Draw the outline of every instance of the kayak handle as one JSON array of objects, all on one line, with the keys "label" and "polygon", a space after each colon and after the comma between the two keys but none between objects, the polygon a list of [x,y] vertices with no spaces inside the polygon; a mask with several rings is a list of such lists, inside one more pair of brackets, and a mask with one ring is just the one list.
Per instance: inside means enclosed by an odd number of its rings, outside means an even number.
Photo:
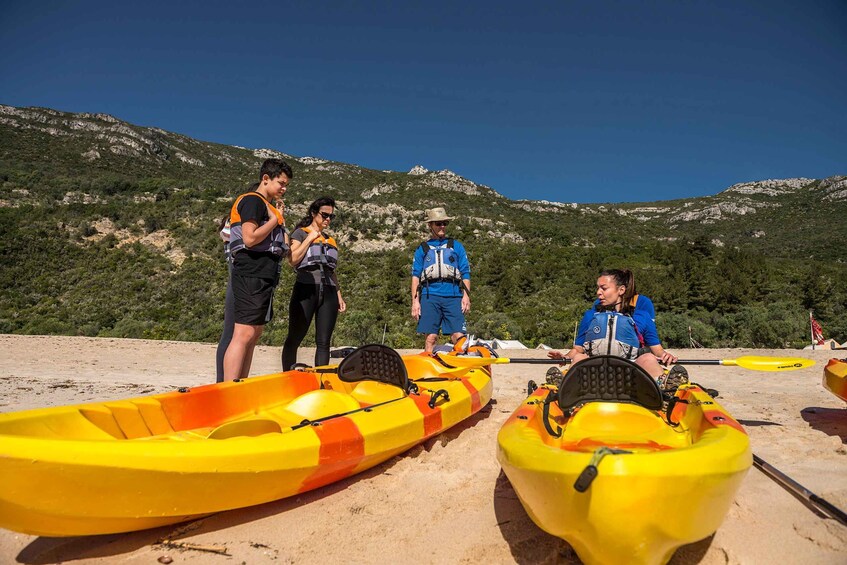
[{"label": "kayak handle", "polygon": [[429,407],[433,409],[436,407],[436,403],[439,398],[442,397],[448,402],[450,401],[449,394],[447,390],[443,389],[440,389],[436,391],[432,391],[432,395],[428,403]]},{"label": "kayak handle", "polygon": [[596,478],[598,474],[598,466],[600,462],[606,455],[615,454],[630,454],[630,451],[620,449],[604,447],[601,447],[595,451],[589,464],[580,474],[573,486],[577,492],[584,493],[589,488],[591,484]]}]

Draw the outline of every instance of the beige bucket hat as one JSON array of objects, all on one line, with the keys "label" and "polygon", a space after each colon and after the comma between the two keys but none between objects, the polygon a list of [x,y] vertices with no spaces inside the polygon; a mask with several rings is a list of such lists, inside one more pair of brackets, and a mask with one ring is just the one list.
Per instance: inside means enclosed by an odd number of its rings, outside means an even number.
[{"label": "beige bucket hat", "polygon": [[444,221],[456,219],[447,215],[445,208],[441,207],[438,207],[430,209],[426,210],[426,218],[423,222],[428,223],[438,221]]}]

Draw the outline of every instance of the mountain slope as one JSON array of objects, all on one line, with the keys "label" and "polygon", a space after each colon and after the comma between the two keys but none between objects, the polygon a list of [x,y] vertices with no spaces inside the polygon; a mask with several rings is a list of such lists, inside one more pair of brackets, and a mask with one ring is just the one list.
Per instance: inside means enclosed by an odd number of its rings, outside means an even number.
[{"label": "mountain slope", "polygon": [[[218,337],[225,271],[215,227],[235,196],[253,181],[262,159],[276,155],[291,162],[296,175],[286,196],[287,218],[293,224],[311,200],[324,193],[335,197],[339,205],[333,228],[344,252],[341,275],[352,311],[340,321],[336,337],[346,343],[380,339],[383,328],[397,347],[416,343],[408,306],[408,270],[412,250],[423,235],[423,209],[442,204],[458,218],[449,229],[469,247],[474,271],[474,305],[470,320],[473,332],[563,345],[590,297],[595,274],[605,266],[632,266],[642,291],[656,299],[669,343],[687,343],[687,325],[699,328],[695,340],[729,346],[742,340],[771,345],[802,341],[805,310],[812,307],[828,326],[841,332],[845,297],[843,241],[847,240],[847,177],[772,180],[737,184],[713,196],[670,201],[589,205],[511,199],[451,172],[416,167],[407,173],[374,170],[334,161],[204,142],[156,128],[136,126],[104,114],[73,114],[47,109],[0,106],[0,237],[11,243],[2,252],[0,332],[71,333],[213,340]],[[279,343],[285,334],[284,298],[265,341]],[[280,296],[286,293],[291,278],[285,278]]]}]

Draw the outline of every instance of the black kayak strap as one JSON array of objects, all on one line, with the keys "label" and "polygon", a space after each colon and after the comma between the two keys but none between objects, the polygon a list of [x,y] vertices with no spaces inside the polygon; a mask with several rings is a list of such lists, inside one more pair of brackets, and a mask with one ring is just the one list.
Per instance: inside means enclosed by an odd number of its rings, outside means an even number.
[{"label": "black kayak strap", "polygon": [[555,431],[550,424],[550,405],[552,401],[557,401],[558,397],[557,391],[551,390],[548,394],[543,403],[543,421],[545,428],[552,437],[559,438],[562,436],[562,430],[559,425]]}]

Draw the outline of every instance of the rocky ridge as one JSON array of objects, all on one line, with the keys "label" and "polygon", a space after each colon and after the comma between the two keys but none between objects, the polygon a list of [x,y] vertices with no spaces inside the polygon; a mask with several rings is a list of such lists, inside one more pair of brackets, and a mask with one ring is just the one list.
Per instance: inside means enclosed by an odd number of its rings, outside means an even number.
[{"label": "rocky ridge", "polygon": [[[447,170],[432,171],[420,164],[405,172],[373,170],[313,156],[298,157],[270,148],[251,149],[204,142],[157,128],[132,125],[102,112],[73,114],[44,108],[20,108],[0,104],[0,139],[14,140],[3,144],[4,160],[35,169],[41,166],[31,151],[20,150],[20,139],[47,155],[63,154],[63,173],[75,186],[55,196],[55,203],[62,206],[106,206],[115,201],[125,202],[128,195],[134,204],[155,204],[158,198],[197,186],[203,191],[219,187],[199,196],[214,204],[214,210],[223,209],[232,196],[232,186],[244,186],[264,158],[277,157],[291,161],[297,171],[294,187],[286,197],[287,216],[291,218],[316,195],[333,194],[345,221],[337,223],[338,240],[354,250],[365,252],[399,248],[420,237],[424,209],[442,204],[463,220],[453,227],[465,236],[504,242],[526,242],[543,232],[545,240],[570,227],[597,226],[597,230],[625,230],[647,240],[664,241],[701,234],[715,245],[756,240],[782,249],[786,219],[797,220],[796,232],[804,231],[800,216],[806,212],[812,222],[847,203],[847,176],[839,175],[820,180],[805,178],[773,179],[737,183],[712,196],[648,203],[582,204],[540,200],[510,200],[492,189]],[[6,174],[0,193],[0,208],[51,205],[37,187],[18,183]],[[127,176],[130,185],[150,176],[172,184],[156,189],[121,189],[114,194],[88,189],[87,177],[104,173]],[[590,247],[595,243],[581,233],[570,238],[571,245]]]}]

